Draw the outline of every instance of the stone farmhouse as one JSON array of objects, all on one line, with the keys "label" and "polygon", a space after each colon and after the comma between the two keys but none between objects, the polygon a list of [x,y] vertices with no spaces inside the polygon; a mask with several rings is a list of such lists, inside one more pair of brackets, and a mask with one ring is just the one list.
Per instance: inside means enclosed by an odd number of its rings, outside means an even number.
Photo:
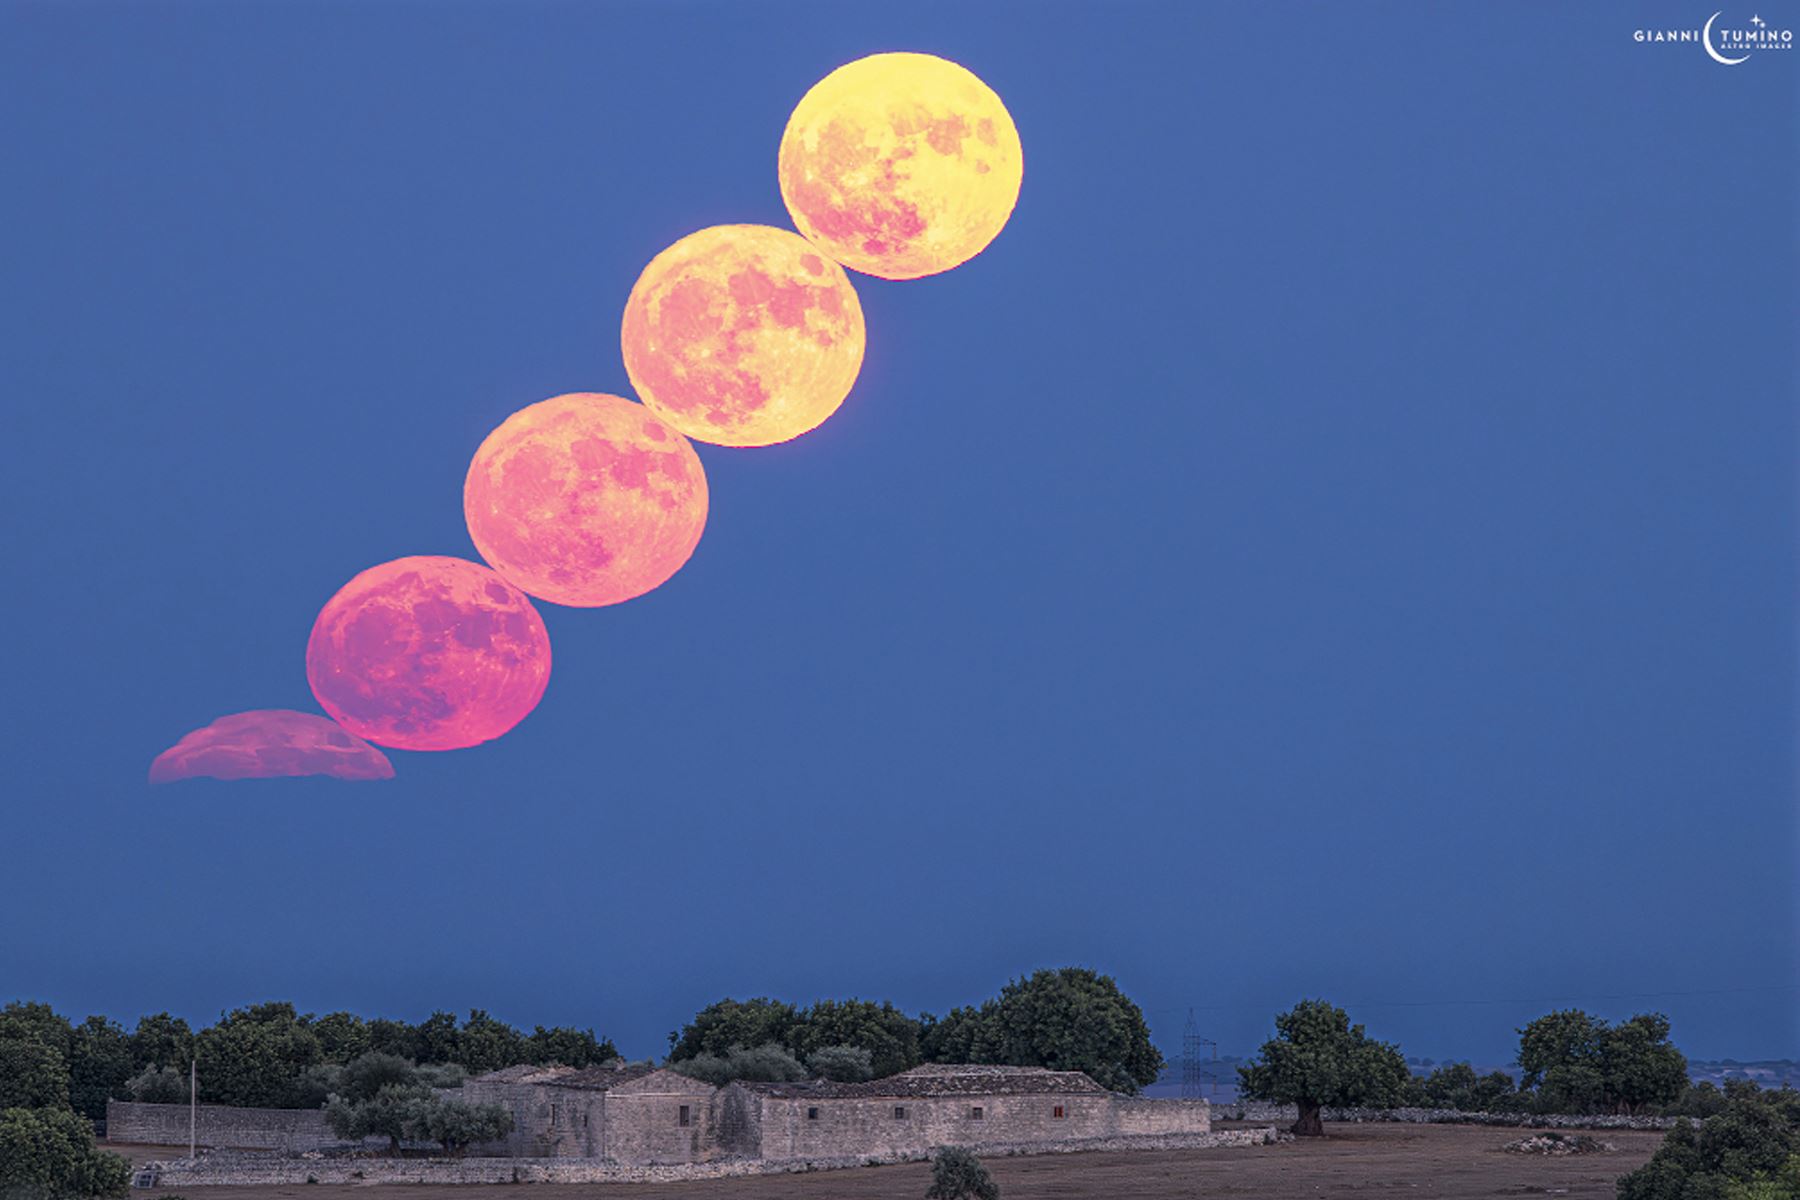
[{"label": "stone farmhouse", "polygon": [[1040,1146],[1210,1132],[1210,1110],[1205,1100],[1146,1099],[1109,1092],[1083,1073],[1019,1067],[929,1064],[887,1078],[864,1082],[732,1083],[719,1089],[662,1067],[613,1065],[585,1068],[515,1066],[469,1080],[461,1094],[469,1102],[500,1104],[512,1113],[516,1129],[505,1141],[481,1148],[482,1153],[537,1158],[588,1158],[633,1165],[707,1162],[725,1158],[779,1161],[816,1161],[917,1154],[948,1145],[982,1148]]}]

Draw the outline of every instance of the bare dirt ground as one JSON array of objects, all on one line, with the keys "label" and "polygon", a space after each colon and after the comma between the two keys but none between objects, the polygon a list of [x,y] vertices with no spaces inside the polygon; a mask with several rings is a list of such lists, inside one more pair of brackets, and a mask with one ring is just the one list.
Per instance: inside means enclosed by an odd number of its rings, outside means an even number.
[{"label": "bare dirt ground", "polygon": [[[1078,1197],[1106,1200],[1180,1200],[1254,1196],[1262,1200],[1317,1200],[1334,1197],[1404,1197],[1437,1200],[1545,1196],[1612,1200],[1617,1177],[1648,1160],[1663,1136],[1654,1132],[1604,1131],[1594,1135],[1618,1147],[1615,1153],[1552,1158],[1503,1152],[1502,1146],[1530,1132],[1493,1126],[1327,1125],[1328,1137],[1269,1146],[1180,1151],[1085,1153],[985,1160],[1005,1200],[1055,1200]],[[466,1186],[371,1185],[183,1188],[192,1200],[514,1200],[918,1200],[929,1186],[929,1165],[917,1163],[826,1172],[661,1184]],[[168,1150],[110,1146],[139,1160],[167,1156]],[[131,1193],[146,1200],[168,1193],[159,1189]]]}]

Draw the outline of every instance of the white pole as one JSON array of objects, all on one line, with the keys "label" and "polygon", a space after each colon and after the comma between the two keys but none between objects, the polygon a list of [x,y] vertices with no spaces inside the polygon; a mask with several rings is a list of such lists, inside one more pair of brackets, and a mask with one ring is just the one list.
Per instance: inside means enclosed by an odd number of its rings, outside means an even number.
[{"label": "white pole", "polygon": [[197,1060],[192,1060],[190,1066],[190,1160],[196,1156],[197,1091]]}]

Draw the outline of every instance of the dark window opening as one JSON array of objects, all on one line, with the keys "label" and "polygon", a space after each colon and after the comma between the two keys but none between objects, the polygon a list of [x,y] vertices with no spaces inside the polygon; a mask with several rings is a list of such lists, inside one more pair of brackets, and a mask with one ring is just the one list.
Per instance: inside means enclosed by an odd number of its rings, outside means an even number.
[{"label": "dark window opening", "polygon": [[894,1106],[894,1118],[898,1120],[903,1120],[907,1118],[907,1110],[905,1106]]},{"label": "dark window opening", "polygon": [[691,1123],[691,1113],[690,1106],[682,1104],[679,1108],[678,1122],[681,1127],[688,1127]]},{"label": "dark window opening", "polygon": [[557,1104],[550,1105],[549,1123],[553,1128],[557,1123],[557,1119],[558,1115]]},{"label": "dark window opening", "polygon": [[971,1120],[980,1120],[984,1119],[984,1109],[980,1106],[972,1106],[970,1113]]},{"label": "dark window opening", "polygon": [[819,1109],[816,1107],[809,1107],[807,1110],[807,1120],[817,1120],[819,1116]]},{"label": "dark window opening", "polygon": [[1060,1119],[1065,1117],[1065,1112],[1064,1107],[1059,1105],[1053,1107],[1053,1118]]}]

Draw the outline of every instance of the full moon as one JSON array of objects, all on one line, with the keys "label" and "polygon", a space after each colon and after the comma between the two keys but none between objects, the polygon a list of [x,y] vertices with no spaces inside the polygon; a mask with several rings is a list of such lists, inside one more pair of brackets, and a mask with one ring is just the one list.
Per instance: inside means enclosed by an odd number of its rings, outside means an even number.
[{"label": "full moon", "polygon": [[818,426],[841,406],[860,369],[865,343],[864,314],[843,269],[799,235],[767,226],[734,225],[707,228],[685,237],[652,259],[628,297],[620,334],[625,365],[633,386],[648,407],[675,429],[699,441],[739,447],[762,446],[790,440]]},{"label": "full moon", "polygon": [[470,534],[483,559],[506,579],[532,596],[559,604],[592,607],[618,603],[646,593],[669,579],[690,557],[702,533],[708,509],[708,488],[701,463],[690,443],[642,405],[614,395],[570,393],[534,404],[514,413],[485,439],[473,458],[465,481],[464,510]]},{"label": "full moon", "polygon": [[308,682],[322,707],[348,732],[380,745],[411,750],[447,750],[473,746],[506,733],[534,709],[545,691],[551,667],[550,643],[543,622],[527,597],[493,571],[465,559],[418,555],[382,563],[355,576],[320,610],[309,639],[306,656]]},{"label": "full moon", "polygon": [[806,93],[790,118],[780,145],[778,171],[782,196],[798,230],[838,262],[864,273],[896,281],[947,271],[980,253],[1004,227],[1015,205],[1022,181],[1022,149],[1017,129],[999,97],[979,77],[949,60],[918,53],[883,53],[859,59],[832,72]]}]

